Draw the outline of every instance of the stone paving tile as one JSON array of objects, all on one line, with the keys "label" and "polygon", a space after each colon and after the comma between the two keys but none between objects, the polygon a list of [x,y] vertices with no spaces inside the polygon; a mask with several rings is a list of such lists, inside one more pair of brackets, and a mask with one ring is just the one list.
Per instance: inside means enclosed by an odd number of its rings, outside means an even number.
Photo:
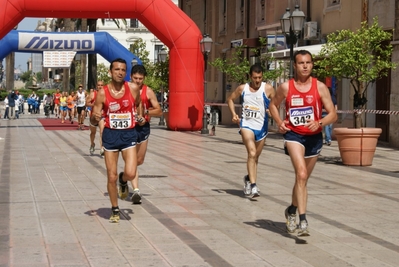
[{"label": "stone paving tile", "polygon": [[[1,238],[7,246],[0,246],[0,266],[5,262],[12,266],[238,266],[396,266],[399,259],[399,244],[395,235],[398,217],[393,213],[399,200],[398,150],[378,146],[372,167],[349,167],[341,165],[336,141],[329,147],[324,147],[308,185],[309,193],[308,214],[311,236],[305,239],[285,233],[284,209],[289,203],[294,179],[291,161],[283,153],[281,135],[269,133],[258,168],[261,197],[255,200],[244,198],[242,178],[246,173],[246,152],[236,128],[217,126],[216,136],[203,136],[196,132],[180,132],[166,131],[161,127],[153,126],[145,163],[139,167],[140,187],[144,197],[142,205],[132,205],[129,200],[119,201],[123,216],[119,225],[108,223],[110,211],[108,196],[106,192],[106,174],[103,159],[97,155],[90,156],[88,152],[89,131],[44,131],[33,115],[19,120],[0,123],[0,150],[10,153],[0,153],[1,179],[1,213],[0,228]],[[121,157],[119,166],[123,166]]]}]

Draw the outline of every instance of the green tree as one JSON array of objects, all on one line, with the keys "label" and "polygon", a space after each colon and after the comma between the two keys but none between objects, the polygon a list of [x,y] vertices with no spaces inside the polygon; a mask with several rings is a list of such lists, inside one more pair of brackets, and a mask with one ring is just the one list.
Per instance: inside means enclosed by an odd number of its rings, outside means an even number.
[{"label": "green tree", "polygon": [[[391,57],[393,48],[390,42],[392,34],[383,30],[378,23],[378,19],[376,16],[371,26],[365,21],[361,23],[361,27],[355,32],[348,30],[342,30],[332,33],[327,36],[327,43],[323,45],[318,57],[322,59],[315,62],[315,73],[320,77],[334,76],[340,79],[344,78],[349,80],[354,91],[353,106],[354,109],[364,109],[367,102],[367,96],[366,92],[369,85],[380,78],[388,75],[390,69],[395,68],[396,64],[391,61]],[[363,123],[361,119],[360,114],[355,112],[355,127],[362,127]]]},{"label": "green tree", "polygon": [[[235,48],[235,50],[230,57],[217,58],[209,64],[217,69],[221,72],[226,74],[227,82],[235,82],[241,84],[248,82],[248,75],[250,68],[250,63],[247,57],[244,57],[244,49],[248,48],[245,46],[240,46]],[[271,49],[269,52],[267,49],[267,38],[259,37],[260,46],[251,50],[254,54],[258,56],[260,60],[260,64],[266,69],[263,76],[264,80],[269,82],[275,80],[281,75],[283,71],[282,64],[278,64],[278,69],[268,70],[268,65],[272,62],[277,61],[270,55]]]},{"label": "green tree", "polygon": [[22,73],[20,77],[21,80],[25,83],[31,80],[31,76],[32,72],[29,70],[27,71]]},{"label": "green tree", "polygon": [[132,43],[130,47],[130,51],[138,57],[141,61],[143,66],[146,68],[147,74],[145,81],[146,84],[156,92],[160,91],[161,86],[164,86],[165,93],[168,91],[169,77],[169,56],[165,62],[156,62],[154,63],[149,60],[149,56],[150,52],[146,50],[146,43],[140,38]]},{"label": "green tree", "polygon": [[109,67],[107,67],[102,63],[97,65],[97,73],[98,81],[100,80],[104,82],[104,84],[106,84],[110,83],[111,79],[109,75]]}]

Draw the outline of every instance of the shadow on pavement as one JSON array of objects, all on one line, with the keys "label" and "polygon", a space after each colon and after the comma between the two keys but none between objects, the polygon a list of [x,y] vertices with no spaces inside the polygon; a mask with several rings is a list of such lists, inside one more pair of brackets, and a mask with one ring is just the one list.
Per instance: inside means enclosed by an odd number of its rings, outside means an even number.
[{"label": "shadow on pavement", "polygon": [[244,223],[252,226],[270,231],[281,235],[284,237],[294,239],[296,244],[307,244],[307,241],[303,239],[297,237],[296,235],[287,233],[286,230],[286,224],[283,222],[274,222],[270,220],[265,220],[261,219],[253,222],[244,222]]},{"label": "shadow on pavement", "polygon": [[257,199],[256,198],[252,198],[245,196],[243,191],[242,190],[232,189],[213,189],[211,190],[217,192],[222,193],[226,193],[232,195],[237,196],[241,198],[247,199],[251,201],[257,201]]},{"label": "shadow on pavement", "polygon": [[[87,215],[90,216],[97,216],[107,220],[110,218],[111,212],[111,208],[100,208],[96,210],[90,210],[84,213]],[[120,209],[120,220],[131,220],[131,218],[130,214],[134,214],[133,210],[131,209]]]}]

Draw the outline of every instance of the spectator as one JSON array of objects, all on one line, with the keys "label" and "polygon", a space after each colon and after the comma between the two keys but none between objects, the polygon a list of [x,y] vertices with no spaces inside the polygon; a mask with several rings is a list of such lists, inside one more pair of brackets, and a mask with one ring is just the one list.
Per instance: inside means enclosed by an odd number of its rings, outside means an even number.
[{"label": "spectator", "polygon": [[15,118],[19,119],[19,104],[20,106],[19,102],[19,98],[17,96],[17,99],[15,101]]},{"label": "spectator", "polygon": [[28,112],[29,114],[34,113],[34,107],[36,99],[36,97],[37,97],[35,92],[33,90],[32,93],[28,98]]},{"label": "spectator", "polygon": [[15,119],[15,105],[16,105],[15,101],[16,101],[18,97],[15,93],[14,91],[11,91],[8,96],[8,101],[9,109],[10,119]]},{"label": "spectator", "polygon": [[17,95],[18,95],[19,105],[19,114],[24,114],[24,99],[23,95],[18,92],[20,91],[16,91]]},{"label": "spectator", "polygon": [[3,119],[5,120],[9,120],[9,115],[8,117],[9,111],[8,97],[5,97],[4,102],[5,112],[4,110],[4,115]]}]

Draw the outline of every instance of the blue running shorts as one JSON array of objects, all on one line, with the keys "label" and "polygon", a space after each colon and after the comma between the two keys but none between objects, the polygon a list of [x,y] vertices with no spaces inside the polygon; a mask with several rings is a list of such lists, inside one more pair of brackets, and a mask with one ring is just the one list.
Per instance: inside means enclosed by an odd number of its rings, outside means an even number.
[{"label": "blue running shorts", "polygon": [[120,130],[112,129],[105,127],[103,131],[102,138],[102,142],[103,146],[106,151],[122,151],[136,146],[137,134],[136,130],[135,128],[131,129],[126,129]]},{"label": "blue running shorts", "polygon": [[250,130],[254,133],[255,141],[256,142],[258,142],[262,140],[266,137],[268,133],[268,129],[267,124],[265,128],[265,126],[260,130],[255,130],[251,128],[245,126],[240,129],[239,133],[241,134],[241,129],[246,129]]},{"label": "blue running shorts", "polygon": [[142,126],[136,125],[135,128],[137,132],[137,144],[141,144],[143,142],[147,141],[149,137],[150,133],[150,126],[149,122],[145,122],[147,123]]},{"label": "blue running shorts", "polygon": [[288,131],[283,135],[284,139],[284,146],[285,154],[289,155],[288,151],[286,147],[286,142],[295,142],[300,144],[305,147],[305,153],[304,157],[307,158],[317,156],[320,154],[323,145],[322,134],[321,132],[317,134],[311,135],[301,135],[292,131]]}]

